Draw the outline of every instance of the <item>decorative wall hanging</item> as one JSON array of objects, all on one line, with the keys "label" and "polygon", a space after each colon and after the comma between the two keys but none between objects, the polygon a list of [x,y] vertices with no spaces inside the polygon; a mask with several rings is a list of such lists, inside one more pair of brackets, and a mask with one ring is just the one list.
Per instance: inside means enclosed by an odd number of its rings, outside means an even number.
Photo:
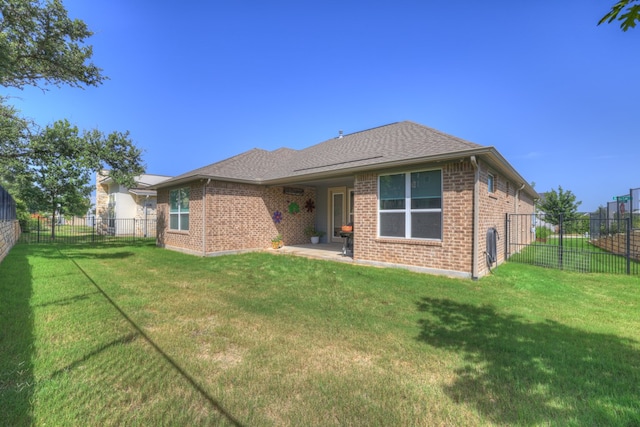
[{"label": "decorative wall hanging", "polygon": [[313,211],[315,208],[315,204],[313,200],[312,199],[308,199],[305,204],[305,208],[307,212],[313,212]]},{"label": "decorative wall hanging", "polygon": [[302,188],[287,187],[283,187],[283,192],[284,194],[293,195],[303,195],[304,193],[304,189]]},{"label": "decorative wall hanging", "polygon": [[279,211],[275,211],[272,216],[274,223],[280,223],[282,220],[282,213]]},{"label": "decorative wall hanging", "polygon": [[291,214],[296,214],[300,212],[300,208],[297,202],[290,202],[288,206],[288,212]]}]

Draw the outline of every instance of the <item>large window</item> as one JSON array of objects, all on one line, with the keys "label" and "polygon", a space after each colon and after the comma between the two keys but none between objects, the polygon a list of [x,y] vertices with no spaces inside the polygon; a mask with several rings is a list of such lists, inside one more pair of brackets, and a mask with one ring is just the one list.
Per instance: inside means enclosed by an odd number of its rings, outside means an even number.
[{"label": "large window", "polygon": [[190,189],[186,187],[181,188],[170,191],[170,229],[172,230],[189,231],[189,205]]},{"label": "large window", "polygon": [[440,170],[433,170],[402,174],[384,175],[379,177],[379,237],[389,237],[423,239],[442,239],[442,174]]}]

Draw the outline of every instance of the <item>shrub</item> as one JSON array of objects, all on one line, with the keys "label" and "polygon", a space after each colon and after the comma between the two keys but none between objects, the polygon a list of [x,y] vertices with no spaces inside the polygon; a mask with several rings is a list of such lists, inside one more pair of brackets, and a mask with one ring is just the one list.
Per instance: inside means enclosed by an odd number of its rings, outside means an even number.
[{"label": "shrub", "polygon": [[536,239],[538,240],[542,240],[546,239],[552,234],[552,230],[547,227],[543,226],[540,226],[536,227]]}]

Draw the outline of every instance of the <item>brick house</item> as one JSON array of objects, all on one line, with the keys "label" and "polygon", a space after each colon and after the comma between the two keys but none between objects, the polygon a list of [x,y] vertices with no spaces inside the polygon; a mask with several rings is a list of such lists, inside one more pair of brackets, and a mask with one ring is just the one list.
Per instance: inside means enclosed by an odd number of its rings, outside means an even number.
[{"label": "brick house", "polygon": [[[409,268],[432,273],[477,278],[489,272],[486,258],[488,231],[496,229],[500,238],[507,213],[533,213],[537,193],[513,167],[492,147],[482,146],[409,121],[405,121],[334,138],[302,150],[282,148],[274,151],[254,149],[228,159],[185,173],[156,185],[158,201],[158,244],[163,247],[205,256],[268,248],[274,235],[282,234],[286,246],[308,243],[303,231],[309,224],[326,233],[321,242],[341,242],[340,229],[343,224],[353,223],[353,260],[358,263]],[[495,247],[495,261],[500,264],[504,259],[504,243]],[[519,241],[531,241],[531,230],[520,230]]]},{"label": "brick house", "polygon": [[157,202],[156,190],[148,187],[171,178],[167,176],[150,174],[145,174],[135,177],[136,186],[132,188],[121,186],[110,177],[108,171],[103,171],[96,174],[96,216],[103,232],[115,235],[147,235],[154,236],[156,232],[155,225]]}]

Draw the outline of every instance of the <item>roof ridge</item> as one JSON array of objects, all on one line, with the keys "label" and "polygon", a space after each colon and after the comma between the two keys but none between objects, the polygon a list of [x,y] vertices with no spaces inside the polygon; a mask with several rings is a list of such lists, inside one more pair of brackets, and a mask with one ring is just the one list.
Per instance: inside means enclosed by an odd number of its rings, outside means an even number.
[{"label": "roof ridge", "polygon": [[[395,125],[401,123],[408,122],[410,121],[404,121],[400,122],[394,122],[383,125],[378,126],[367,129],[362,130],[347,134],[343,134],[342,137],[345,137],[355,135],[361,133],[366,132],[385,127]],[[336,138],[332,138],[330,139],[335,139],[340,137],[334,137]]]}]

